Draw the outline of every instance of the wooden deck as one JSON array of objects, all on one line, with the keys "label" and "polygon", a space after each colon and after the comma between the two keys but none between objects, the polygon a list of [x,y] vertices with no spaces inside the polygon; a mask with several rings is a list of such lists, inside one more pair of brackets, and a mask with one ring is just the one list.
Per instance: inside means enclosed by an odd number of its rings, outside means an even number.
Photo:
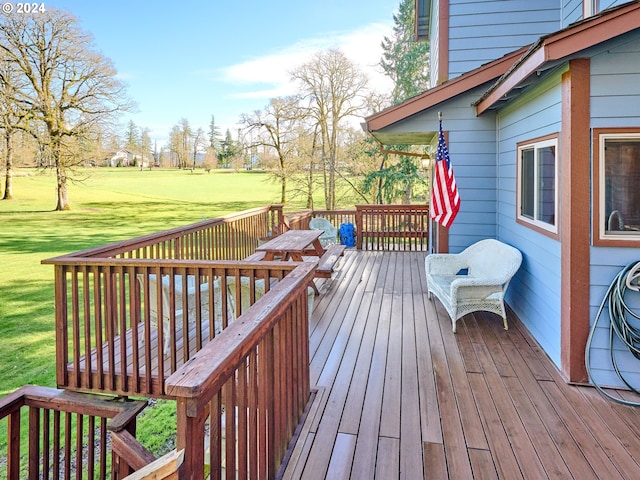
[{"label": "wooden deck", "polygon": [[510,319],[510,331],[503,331],[501,319],[491,313],[470,315],[458,322],[458,333],[453,335],[449,318],[437,300],[427,301],[424,274],[424,253],[382,252],[360,252],[346,251],[337,277],[321,286],[321,297],[316,300],[310,331],[311,384],[318,388],[284,476],[293,479],[407,479],[534,478],[623,479],[640,478],[640,411],[604,399],[594,388],[567,385],[549,360],[515,317]]}]

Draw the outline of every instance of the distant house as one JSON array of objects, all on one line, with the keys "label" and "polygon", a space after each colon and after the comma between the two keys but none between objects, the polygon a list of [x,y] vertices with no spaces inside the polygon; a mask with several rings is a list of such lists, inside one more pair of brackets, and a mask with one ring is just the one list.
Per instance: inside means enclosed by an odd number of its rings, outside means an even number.
[{"label": "distant house", "polygon": [[140,153],[133,152],[127,149],[120,149],[106,159],[107,166],[114,167],[120,166],[124,167],[129,166],[135,166],[143,168],[149,167],[149,159]]},{"label": "distant house", "polygon": [[[627,264],[640,259],[640,84],[640,2],[559,0],[475,0],[417,0],[417,36],[431,40],[431,90],[367,118],[366,129],[383,144],[435,144],[438,125],[438,111],[442,113],[451,159],[462,201],[460,213],[449,230],[436,229],[436,250],[457,252],[481,238],[497,238],[522,250],[524,262],[508,290],[508,303],[569,382],[586,382],[585,345],[598,308],[613,277]],[[595,331],[592,354],[593,379],[604,385],[622,386],[610,364],[608,320]],[[617,339],[614,343],[620,370],[633,385],[640,385],[640,363]]]}]

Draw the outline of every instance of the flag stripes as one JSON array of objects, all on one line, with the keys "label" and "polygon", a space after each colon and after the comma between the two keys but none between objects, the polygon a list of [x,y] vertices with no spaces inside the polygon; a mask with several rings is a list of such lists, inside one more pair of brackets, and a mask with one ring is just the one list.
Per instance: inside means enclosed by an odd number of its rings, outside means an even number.
[{"label": "flag stripes", "polygon": [[447,228],[452,224],[460,208],[460,198],[451,164],[447,147],[442,128],[442,123],[440,120],[439,125],[439,135],[431,200],[430,207],[430,218]]}]

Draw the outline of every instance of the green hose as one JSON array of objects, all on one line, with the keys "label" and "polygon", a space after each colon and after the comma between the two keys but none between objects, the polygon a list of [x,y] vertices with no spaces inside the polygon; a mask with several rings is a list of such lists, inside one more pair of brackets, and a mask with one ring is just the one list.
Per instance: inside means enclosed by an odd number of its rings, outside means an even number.
[{"label": "green hose", "polygon": [[640,329],[632,325],[629,321],[630,317],[640,320],[640,315],[631,310],[625,302],[624,297],[626,290],[640,291],[640,261],[631,263],[618,273],[609,287],[601,303],[587,339],[586,350],[586,367],[590,380],[599,392],[608,398],[618,403],[633,406],[640,406],[640,402],[627,401],[613,396],[605,391],[593,379],[591,373],[590,357],[591,345],[595,330],[605,305],[608,307],[610,319],[609,346],[611,358],[614,370],[622,382],[635,393],[640,394],[638,390],[629,384],[620,371],[615,357],[613,344],[614,340],[614,332],[636,358],[640,359]]}]

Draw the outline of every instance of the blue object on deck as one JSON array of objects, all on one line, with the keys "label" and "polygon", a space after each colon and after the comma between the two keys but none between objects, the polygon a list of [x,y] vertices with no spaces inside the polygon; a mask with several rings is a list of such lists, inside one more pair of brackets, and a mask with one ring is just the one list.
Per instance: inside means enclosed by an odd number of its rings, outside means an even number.
[{"label": "blue object on deck", "polygon": [[353,223],[342,223],[339,228],[340,243],[348,247],[355,247],[355,231]]}]

